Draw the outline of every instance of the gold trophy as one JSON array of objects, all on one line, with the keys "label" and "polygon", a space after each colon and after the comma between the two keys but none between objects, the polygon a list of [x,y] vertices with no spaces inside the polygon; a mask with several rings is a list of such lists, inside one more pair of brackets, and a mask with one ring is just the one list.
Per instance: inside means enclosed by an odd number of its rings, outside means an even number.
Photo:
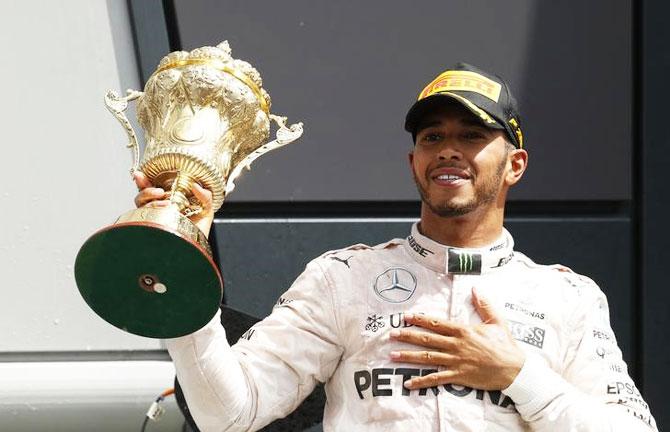
[{"label": "gold trophy", "polygon": [[[286,119],[270,113],[270,97],[263,88],[260,74],[247,62],[232,58],[229,44],[225,41],[215,47],[202,47],[189,52],[173,52],[163,58],[141,92],[130,90],[122,98],[110,90],[105,97],[105,104],[126,130],[133,153],[131,173],[140,169],[154,185],[169,192],[170,207],[134,209],[120,216],[117,221],[92,235],[81,248],[75,261],[75,276],[80,293],[91,308],[109,323],[130,333],[155,338],[172,338],[190,333],[202,327],[213,317],[221,302],[223,282],[206,237],[189,218],[204,210],[190,190],[196,182],[213,193],[213,211],[220,209],[226,195],[234,189],[234,180],[260,155],[290,143],[302,135],[302,122],[286,127]],[[137,115],[139,123],[145,131],[146,147],[141,159],[136,135],[125,114],[129,101],[137,100]],[[269,135],[271,119],[278,124],[275,140],[265,143]]]}]

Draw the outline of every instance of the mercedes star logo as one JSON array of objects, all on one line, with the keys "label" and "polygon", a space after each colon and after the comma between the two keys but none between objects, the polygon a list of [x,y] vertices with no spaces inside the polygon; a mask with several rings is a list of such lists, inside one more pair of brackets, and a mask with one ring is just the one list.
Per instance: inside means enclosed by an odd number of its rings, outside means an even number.
[{"label": "mercedes star logo", "polygon": [[407,301],[413,294],[416,289],[417,284],[416,277],[406,269],[398,267],[392,267],[383,272],[376,278],[374,286],[375,293],[384,300],[393,303],[401,303]]}]

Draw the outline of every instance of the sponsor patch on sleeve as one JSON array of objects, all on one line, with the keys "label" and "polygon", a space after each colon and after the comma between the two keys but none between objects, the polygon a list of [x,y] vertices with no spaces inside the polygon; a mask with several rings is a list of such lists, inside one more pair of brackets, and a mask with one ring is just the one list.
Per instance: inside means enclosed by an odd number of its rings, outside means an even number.
[{"label": "sponsor patch on sleeve", "polygon": [[510,320],[508,320],[508,326],[513,337],[517,340],[523,342],[541,349],[543,346],[545,335],[545,329],[531,325]]}]

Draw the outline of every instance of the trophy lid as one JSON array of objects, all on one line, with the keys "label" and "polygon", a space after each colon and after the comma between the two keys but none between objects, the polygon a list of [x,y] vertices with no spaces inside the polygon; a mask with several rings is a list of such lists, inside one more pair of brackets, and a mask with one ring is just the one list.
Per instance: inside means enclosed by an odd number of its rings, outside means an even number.
[{"label": "trophy lid", "polygon": [[262,79],[259,72],[247,62],[239,59],[235,59],[231,56],[232,51],[227,40],[222,42],[215,47],[207,46],[197,48],[189,52],[185,51],[175,51],[162,58],[157,69],[152,76],[169,69],[198,65],[207,66],[232,75],[243,83],[248,86],[258,99],[261,108],[266,114],[270,113],[271,100],[269,95],[262,87]]}]

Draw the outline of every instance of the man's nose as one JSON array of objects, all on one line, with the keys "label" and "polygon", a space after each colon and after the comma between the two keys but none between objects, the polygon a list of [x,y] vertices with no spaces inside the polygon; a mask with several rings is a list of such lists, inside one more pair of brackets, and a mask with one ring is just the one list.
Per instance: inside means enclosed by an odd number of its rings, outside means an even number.
[{"label": "man's nose", "polygon": [[462,151],[461,153],[460,145],[455,138],[451,137],[444,140],[443,145],[442,145],[438,154],[438,158],[441,160],[461,160],[463,156]]}]

